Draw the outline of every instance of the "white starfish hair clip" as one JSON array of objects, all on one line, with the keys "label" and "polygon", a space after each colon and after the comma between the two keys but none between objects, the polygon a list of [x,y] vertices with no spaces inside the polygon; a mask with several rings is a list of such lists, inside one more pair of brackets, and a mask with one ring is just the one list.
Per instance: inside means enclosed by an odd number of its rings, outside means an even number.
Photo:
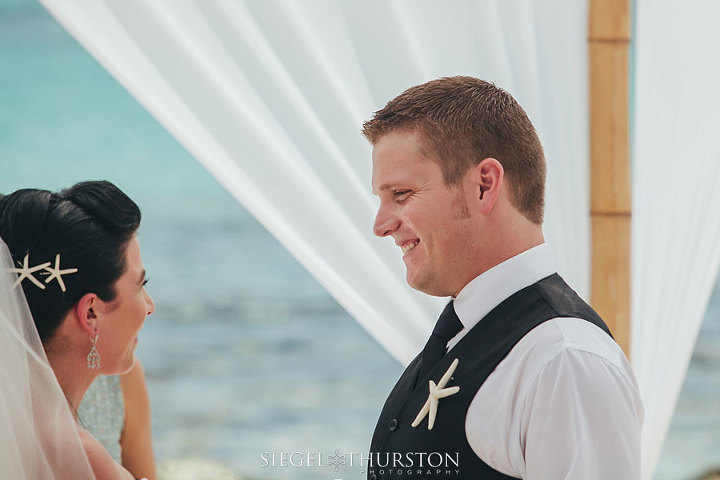
[{"label": "white starfish hair clip", "polygon": [[23,264],[21,268],[12,268],[8,270],[20,275],[10,288],[13,289],[22,283],[23,280],[27,278],[34,284],[41,289],[46,289],[45,285],[38,280],[33,274],[38,271],[45,270],[51,274],[45,281],[46,284],[51,282],[53,279],[57,279],[62,291],[65,292],[66,288],[61,275],[75,273],[79,270],[75,268],[60,270],[60,254],[58,253],[55,258],[55,268],[50,267],[51,262],[46,262],[33,267],[29,267],[29,253],[23,258]]},{"label": "white starfish hair clip", "polygon": [[444,388],[451,378],[459,362],[459,358],[456,358],[437,384],[432,380],[429,381],[429,391],[428,398],[424,405],[411,425],[413,427],[417,427],[429,413],[428,430],[432,430],[436,419],[438,405],[440,398],[444,398],[455,394],[461,390],[459,386]]},{"label": "white starfish hair clip", "polygon": [[33,276],[33,273],[40,270],[43,270],[49,266],[50,262],[43,263],[34,267],[29,267],[29,252],[24,258],[22,268],[14,268],[8,269],[14,272],[20,274],[20,275],[16,281],[11,287],[11,290],[20,285],[23,280],[27,277],[33,283],[41,289],[45,289],[45,285],[44,285]]},{"label": "white starfish hair clip", "polygon": [[56,279],[61,288],[62,292],[66,292],[66,288],[61,275],[75,273],[79,270],[76,268],[72,268],[61,270],[60,267],[60,254],[58,253],[55,258],[55,268],[46,267],[45,270],[49,272],[50,276],[45,280],[45,283],[48,284],[54,279]]}]

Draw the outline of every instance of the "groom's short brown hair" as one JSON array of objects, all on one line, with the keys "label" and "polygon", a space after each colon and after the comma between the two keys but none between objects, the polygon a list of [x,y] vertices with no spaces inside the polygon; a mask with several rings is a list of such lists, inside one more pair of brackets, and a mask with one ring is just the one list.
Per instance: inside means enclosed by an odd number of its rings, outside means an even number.
[{"label": "groom's short brown hair", "polygon": [[541,224],[543,219],[546,166],[542,146],[536,132],[525,111],[510,94],[489,82],[472,77],[459,76],[440,78],[408,89],[392,100],[363,125],[363,134],[373,144],[383,135],[400,130],[420,132],[424,146],[440,165],[446,183],[452,185],[457,184],[470,167],[489,157],[495,158],[501,163],[508,179],[511,203],[533,223]]}]

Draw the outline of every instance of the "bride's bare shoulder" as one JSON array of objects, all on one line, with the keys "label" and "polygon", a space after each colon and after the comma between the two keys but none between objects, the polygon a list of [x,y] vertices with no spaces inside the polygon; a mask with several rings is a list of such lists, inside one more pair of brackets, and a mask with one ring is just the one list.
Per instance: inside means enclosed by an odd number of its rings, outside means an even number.
[{"label": "bride's bare shoulder", "polygon": [[92,468],[97,480],[133,480],[132,476],[123,468],[114,461],[108,452],[93,435],[83,428],[79,428],[78,430],[81,441]]}]

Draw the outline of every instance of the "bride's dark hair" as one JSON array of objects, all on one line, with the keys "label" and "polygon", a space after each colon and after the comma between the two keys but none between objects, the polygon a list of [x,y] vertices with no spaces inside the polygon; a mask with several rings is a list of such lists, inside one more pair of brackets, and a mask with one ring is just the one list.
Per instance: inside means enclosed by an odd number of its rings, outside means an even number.
[{"label": "bride's dark hair", "polygon": [[22,286],[40,337],[44,345],[51,338],[66,315],[86,293],[95,293],[104,301],[113,301],[116,295],[114,284],[125,271],[125,252],[127,244],[139,227],[141,216],[138,206],[116,186],[106,181],[89,181],[80,183],[56,193],[37,189],[22,189],[5,196],[0,195],[0,236],[8,246],[16,266],[21,267],[27,254],[30,267],[49,262],[54,267],[57,253],[61,256],[60,269],[77,268],[78,273],[62,275],[67,291],[62,291],[57,281],[44,282],[50,273],[39,270],[33,274],[46,288],[42,289],[27,279],[23,280]]}]

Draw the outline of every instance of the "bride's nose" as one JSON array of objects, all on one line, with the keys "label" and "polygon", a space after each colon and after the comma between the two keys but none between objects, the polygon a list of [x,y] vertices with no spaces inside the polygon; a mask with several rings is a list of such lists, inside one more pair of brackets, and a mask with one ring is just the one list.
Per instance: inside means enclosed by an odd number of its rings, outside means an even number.
[{"label": "bride's nose", "polygon": [[147,315],[151,315],[155,310],[155,304],[149,294],[145,293],[146,297],[147,311]]}]

